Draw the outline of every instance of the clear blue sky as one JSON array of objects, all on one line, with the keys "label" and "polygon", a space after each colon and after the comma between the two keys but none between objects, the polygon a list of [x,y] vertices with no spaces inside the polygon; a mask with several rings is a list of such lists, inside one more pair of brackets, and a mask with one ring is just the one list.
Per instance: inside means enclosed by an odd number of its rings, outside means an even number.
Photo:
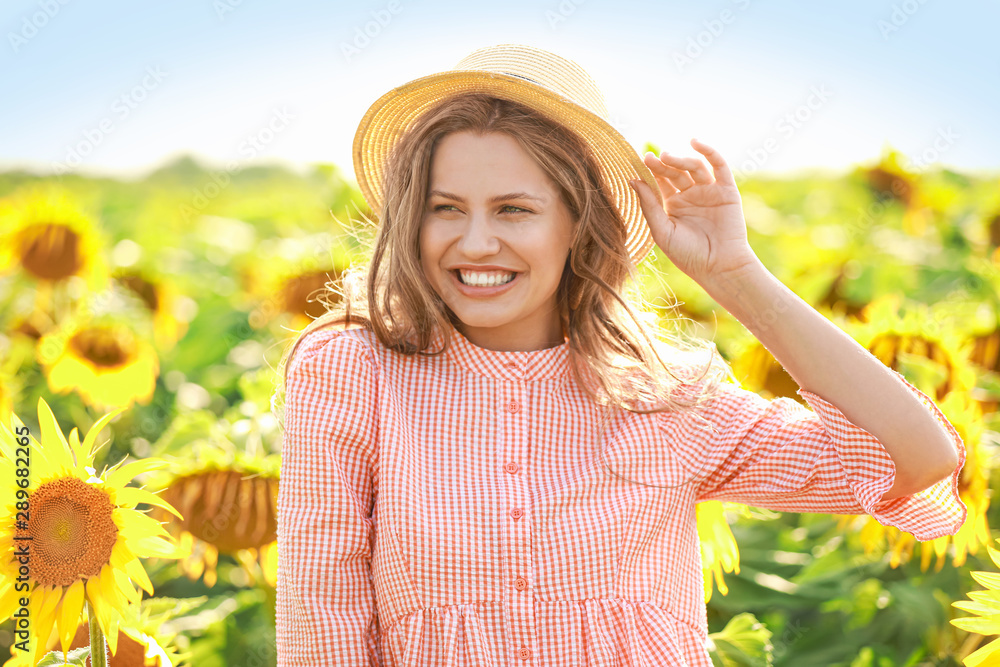
[{"label": "clear blue sky", "polygon": [[4,0],[0,15],[0,168],[23,166],[46,170],[74,162],[94,172],[125,174],[146,171],[184,152],[216,165],[277,161],[293,165],[332,161],[353,177],[350,150],[356,125],[369,105],[387,90],[416,77],[450,68],[474,48],[513,41],[547,49],[578,61],[602,85],[615,126],[639,149],[648,140],[679,153],[694,154],[687,141],[693,136],[716,146],[737,169],[782,172],[810,166],[838,169],[876,159],[888,143],[922,165],[924,159],[965,170],[1000,169],[1000,39],[1000,3],[964,0],[846,0],[820,3],[785,0],[718,0],[694,3],[671,0],[508,0],[492,3],[421,0],[363,0],[349,3],[297,0],[177,0],[170,2]]}]

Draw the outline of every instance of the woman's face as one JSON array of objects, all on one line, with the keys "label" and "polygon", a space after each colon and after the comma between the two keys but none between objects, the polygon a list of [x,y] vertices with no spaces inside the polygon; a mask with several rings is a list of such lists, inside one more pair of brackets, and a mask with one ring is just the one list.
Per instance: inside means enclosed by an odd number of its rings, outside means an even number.
[{"label": "woman's face", "polygon": [[422,268],[430,284],[459,320],[458,329],[476,346],[496,350],[535,350],[563,343],[556,294],[571,244],[574,222],[555,185],[513,138],[500,132],[480,135],[468,131],[448,134],[437,145],[431,164],[430,186],[419,240]]}]

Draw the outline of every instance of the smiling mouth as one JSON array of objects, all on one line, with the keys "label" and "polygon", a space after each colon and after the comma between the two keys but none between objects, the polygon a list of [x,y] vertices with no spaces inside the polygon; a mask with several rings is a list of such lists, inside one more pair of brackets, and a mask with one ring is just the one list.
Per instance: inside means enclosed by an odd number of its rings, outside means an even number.
[{"label": "smiling mouth", "polygon": [[487,287],[500,286],[511,282],[516,276],[516,272],[498,271],[492,271],[478,272],[459,269],[456,273],[460,282],[465,285],[479,287]]}]

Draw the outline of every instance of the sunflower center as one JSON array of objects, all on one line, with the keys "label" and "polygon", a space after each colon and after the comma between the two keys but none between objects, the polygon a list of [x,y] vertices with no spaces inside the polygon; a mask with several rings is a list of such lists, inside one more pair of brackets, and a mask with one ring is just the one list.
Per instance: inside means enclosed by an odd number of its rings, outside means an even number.
[{"label": "sunflower center", "polygon": [[55,222],[32,226],[27,231],[27,237],[21,248],[21,264],[29,272],[41,279],[53,281],[63,280],[79,272],[83,264],[83,259],[80,254],[80,236],[67,226]]},{"label": "sunflower center", "polygon": [[114,507],[106,493],[100,488],[77,478],[60,478],[41,485],[29,498],[29,520],[26,526],[18,526],[17,533],[19,537],[30,536],[31,558],[29,564],[31,578],[43,585],[68,586],[78,580],[99,574],[102,567],[110,561],[111,553],[118,536],[118,529],[112,517]]},{"label": "sunflower center", "polygon": [[132,274],[125,274],[117,277],[118,281],[138,296],[146,305],[150,311],[156,312],[159,304],[159,297],[155,285],[138,275]]},{"label": "sunflower center", "polygon": [[262,476],[246,477],[237,470],[219,470],[198,473],[177,479],[164,493],[164,499],[178,509],[185,518],[180,525],[195,537],[215,546],[220,552],[233,553],[241,549],[259,548],[275,540],[277,535],[275,504],[277,495],[277,479]]},{"label": "sunflower center", "polygon": [[128,334],[122,328],[98,327],[92,327],[77,332],[70,341],[70,345],[77,356],[87,360],[96,366],[105,367],[116,367],[125,363],[132,355],[133,342]]}]

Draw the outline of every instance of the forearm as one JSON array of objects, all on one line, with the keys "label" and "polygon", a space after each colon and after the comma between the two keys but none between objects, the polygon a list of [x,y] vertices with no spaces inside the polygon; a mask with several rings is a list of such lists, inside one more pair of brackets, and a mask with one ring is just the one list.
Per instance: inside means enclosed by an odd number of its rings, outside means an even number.
[{"label": "forearm", "polygon": [[838,407],[849,420],[869,432],[881,442],[897,467],[895,483],[884,497],[888,499],[922,490],[952,472],[957,463],[957,454],[948,433],[895,374],[842,330],[814,309],[778,280],[759,262],[752,262],[738,274],[700,282],[709,295],[742,323],[772,354],[802,389],[815,393]]}]

